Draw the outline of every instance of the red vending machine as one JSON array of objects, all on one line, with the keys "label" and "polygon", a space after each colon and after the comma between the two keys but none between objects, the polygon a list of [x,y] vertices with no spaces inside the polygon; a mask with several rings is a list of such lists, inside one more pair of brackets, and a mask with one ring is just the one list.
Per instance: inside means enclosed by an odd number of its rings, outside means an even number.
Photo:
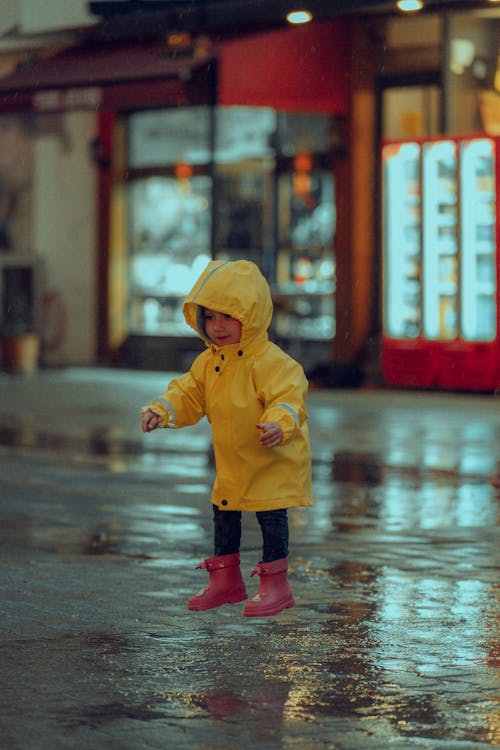
[{"label": "red vending machine", "polygon": [[382,365],[385,382],[394,386],[477,391],[491,391],[500,386],[500,289],[498,249],[500,245],[496,201],[500,170],[497,154],[500,138],[476,135],[464,137],[445,137],[407,141],[385,141],[382,147],[383,328]]}]

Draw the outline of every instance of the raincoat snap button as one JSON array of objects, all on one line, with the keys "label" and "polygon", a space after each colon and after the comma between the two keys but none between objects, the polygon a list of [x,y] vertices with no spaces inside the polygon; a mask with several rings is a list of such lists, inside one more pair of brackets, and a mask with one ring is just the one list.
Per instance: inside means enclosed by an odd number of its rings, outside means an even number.
[{"label": "raincoat snap button", "polygon": [[218,366],[216,366],[215,369],[216,372],[219,372],[220,371],[220,367]]},{"label": "raincoat snap button", "polygon": [[224,498],[221,502],[222,507],[223,506],[227,506],[228,505],[228,501],[225,499]]},{"label": "raincoat snap button", "polygon": [[243,351],[241,350],[238,351],[238,355],[239,357],[243,356]]}]

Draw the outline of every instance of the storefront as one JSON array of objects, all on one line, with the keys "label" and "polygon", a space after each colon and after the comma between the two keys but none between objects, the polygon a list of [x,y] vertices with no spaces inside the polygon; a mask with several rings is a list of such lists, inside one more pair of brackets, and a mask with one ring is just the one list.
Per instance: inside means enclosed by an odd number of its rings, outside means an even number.
[{"label": "storefront", "polygon": [[[271,336],[308,367],[331,358],[335,329],[335,249],[336,207],[334,161],[342,145],[341,124],[347,108],[340,45],[330,45],[341,27],[326,23],[315,30],[281,31],[218,45],[214,104],[188,103],[184,106],[131,109],[120,112],[113,122],[113,143],[109,254],[110,280],[114,309],[110,318],[109,341],[116,361],[136,366],[184,369],[201,345],[182,318],[182,301],[208,260],[246,258],[256,261],[271,284],[276,311]],[[311,55],[312,39],[323,47],[320,55]],[[300,66],[296,55],[303,48]],[[259,65],[268,75],[260,75]]]},{"label": "storefront", "polygon": [[[174,55],[157,44],[70,50],[38,63],[35,70],[20,70],[0,82],[2,112],[33,113],[39,118],[82,111],[94,124],[94,136],[79,149],[94,174],[94,184],[75,179],[75,189],[95,194],[95,345],[97,361],[136,367],[176,369],[185,367],[200,344],[183,322],[180,302],[207,259],[249,257],[259,264],[272,286],[276,312],[271,335],[308,367],[331,360],[341,330],[341,356],[362,342],[370,309],[371,269],[370,250],[356,254],[356,248],[373,241],[370,225],[369,192],[359,196],[364,223],[357,222],[350,168],[352,140],[348,121],[355,81],[351,75],[350,23],[325,22],[311,27],[257,34],[230,41],[194,41],[191,48]],[[365,313],[353,315],[359,293],[367,303]],[[336,303],[339,267],[343,282],[341,310]],[[356,264],[359,270],[355,285],[348,284]],[[370,150],[373,131],[367,130],[364,142]],[[71,247],[60,245],[67,264]],[[360,115],[373,117],[372,102]],[[78,196],[70,194],[66,199],[78,204]],[[47,233],[46,254],[52,253]]]},{"label": "storefront", "polygon": [[158,348],[170,354],[173,370],[182,366],[181,353],[197,345],[182,315],[183,299],[210,258],[225,259],[249,258],[257,263],[271,283],[276,309],[272,335],[307,364],[329,357],[335,332],[334,305],[335,277],[334,235],[335,231],[335,187],[331,164],[333,119],[328,115],[279,112],[269,107],[194,107],[137,111],[122,117],[117,126],[126,129],[127,163],[124,179],[114,184],[111,247],[119,253],[119,238],[125,238],[127,278],[124,316],[128,352],[132,345],[148,354],[141,337],[162,337]]}]

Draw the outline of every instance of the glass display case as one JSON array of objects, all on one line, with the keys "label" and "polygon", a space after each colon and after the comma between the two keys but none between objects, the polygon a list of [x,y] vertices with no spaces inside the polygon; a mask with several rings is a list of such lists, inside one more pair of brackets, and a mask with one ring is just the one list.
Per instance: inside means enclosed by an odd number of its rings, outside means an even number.
[{"label": "glass display case", "polygon": [[498,174],[496,155],[498,140],[488,136],[447,136],[442,138],[421,139],[417,142],[385,142],[382,147],[383,185],[384,333],[382,343],[382,360],[385,379],[390,384],[472,390],[497,389],[500,382],[498,323],[498,235],[496,198]]},{"label": "glass display case", "polygon": [[384,319],[386,335],[393,338],[414,338],[418,336],[430,341],[453,341],[459,339],[474,341],[492,341],[496,335],[496,307],[497,285],[495,219],[496,214],[494,141],[487,138],[454,139],[446,138],[422,143],[410,142],[387,143],[382,150],[383,176],[383,203],[384,279],[385,296]]},{"label": "glass display case", "polygon": [[388,335],[395,338],[404,337],[412,338],[418,336],[421,330],[421,276],[422,272],[421,251],[421,209],[420,166],[420,146],[416,143],[408,142],[403,144],[390,144],[385,146],[382,152],[383,176],[383,204],[384,218],[383,225],[385,258],[384,271],[384,290],[385,294],[384,317],[385,329]]},{"label": "glass display case", "polygon": [[423,300],[424,334],[427,339],[451,340],[457,336],[458,327],[459,275],[458,239],[458,183],[457,144],[449,139],[425,144],[422,153],[423,185],[423,263],[424,273]]},{"label": "glass display case", "polygon": [[461,236],[463,276],[460,303],[461,326],[464,338],[468,340],[493,340],[496,335],[496,307],[497,283],[495,221],[496,217],[495,184],[495,164],[494,143],[490,138],[462,142],[460,149],[462,169],[461,174],[461,211],[462,215]]}]

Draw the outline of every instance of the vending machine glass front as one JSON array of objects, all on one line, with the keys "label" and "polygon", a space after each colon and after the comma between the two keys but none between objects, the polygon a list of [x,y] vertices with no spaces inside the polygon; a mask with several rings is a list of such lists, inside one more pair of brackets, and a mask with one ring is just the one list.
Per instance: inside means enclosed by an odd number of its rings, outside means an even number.
[{"label": "vending machine glass front", "polygon": [[461,332],[464,339],[475,341],[492,341],[496,335],[496,259],[495,222],[496,218],[494,142],[490,139],[484,138],[463,141],[460,148],[461,170],[461,214],[462,218],[461,237],[462,266],[461,303]]},{"label": "vending machine glass front", "polygon": [[384,328],[387,335],[393,338],[415,338],[421,333],[421,200],[420,177],[420,146],[416,143],[410,142],[402,144],[387,144],[383,149],[383,234],[384,256],[384,290],[385,294],[384,317]]},{"label": "vending machine glass front", "polygon": [[457,146],[455,142],[450,140],[425,143],[423,151],[423,328],[425,338],[433,340],[448,340],[455,339],[458,333],[459,278],[458,229],[458,195]]}]

